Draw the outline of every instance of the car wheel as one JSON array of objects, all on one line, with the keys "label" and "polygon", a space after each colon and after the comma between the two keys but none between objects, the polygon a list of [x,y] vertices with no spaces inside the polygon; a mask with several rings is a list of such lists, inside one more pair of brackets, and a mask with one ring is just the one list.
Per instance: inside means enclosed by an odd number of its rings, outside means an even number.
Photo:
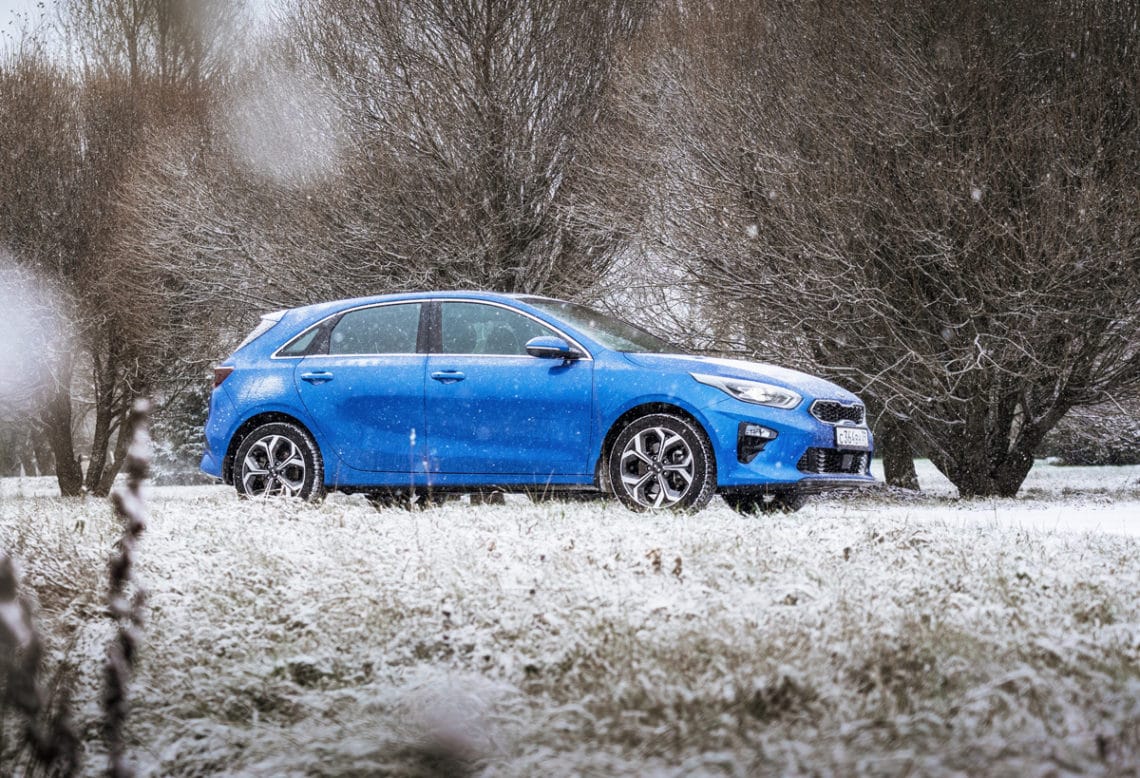
[{"label": "car wheel", "polygon": [[793,513],[801,509],[806,503],[808,498],[803,494],[785,493],[730,494],[722,496],[726,503],[737,512],[743,515],[768,515],[780,513]]},{"label": "car wheel", "polygon": [[278,496],[295,497],[305,500],[317,500],[324,497],[323,464],[317,444],[305,430],[294,424],[283,422],[274,422],[257,427],[245,437],[237,451],[234,463],[234,484],[240,496],[265,498]]},{"label": "car wheel", "polygon": [[704,507],[714,494],[716,485],[715,461],[711,446],[702,430],[689,421],[669,414],[652,414],[634,420],[619,433],[611,450],[608,466],[610,483],[618,498],[629,508],[636,511],[665,508],[696,511]]}]

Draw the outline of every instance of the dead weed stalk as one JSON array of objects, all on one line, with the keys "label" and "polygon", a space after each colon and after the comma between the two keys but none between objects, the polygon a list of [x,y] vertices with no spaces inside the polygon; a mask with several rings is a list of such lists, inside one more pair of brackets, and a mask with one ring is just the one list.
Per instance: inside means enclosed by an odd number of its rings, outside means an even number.
[{"label": "dead weed stalk", "polygon": [[[70,716],[70,705],[65,692],[57,703],[52,705],[39,680],[44,652],[41,638],[34,625],[28,600],[19,594],[18,579],[13,561],[7,554],[0,553],[0,675],[3,685],[0,695],[0,723],[9,709],[13,711],[23,720],[18,745],[12,752],[12,759],[18,763],[23,753],[26,764],[23,774],[29,776],[40,774],[62,776],[73,776],[78,768],[79,743]],[[5,749],[0,731],[0,754]],[[7,774],[9,769],[0,764],[0,772]]]},{"label": "dead weed stalk", "polygon": [[114,778],[122,778],[133,774],[127,760],[124,730],[128,712],[128,684],[135,667],[141,631],[144,623],[145,591],[133,576],[136,543],[146,528],[146,505],[140,490],[149,470],[150,440],[146,424],[150,409],[147,401],[135,402],[128,420],[131,441],[124,467],[127,478],[126,487],[116,489],[112,496],[112,502],[117,516],[123,524],[123,534],[109,565],[108,614],[116,626],[116,634],[108,648],[104,672],[103,710],[104,714],[103,731],[109,754],[108,774]]}]

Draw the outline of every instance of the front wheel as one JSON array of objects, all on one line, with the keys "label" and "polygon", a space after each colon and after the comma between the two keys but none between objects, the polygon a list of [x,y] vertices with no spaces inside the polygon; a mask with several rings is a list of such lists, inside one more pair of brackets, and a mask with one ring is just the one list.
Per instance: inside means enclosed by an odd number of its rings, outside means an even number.
[{"label": "front wheel", "polygon": [[714,455],[706,436],[695,424],[677,416],[666,414],[652,414],[634,420],[619,433],[611,450],[608,463],[609,479],[616,496],[631,510],[640,511],[663,508],[696,511],[704,507],[713,496],[716,486],[716,471]]},{"label": "front wheel", "polygon": [[238,448],[234,462],[234,484],[240,496],[252,498],[294,497],[306,500],[318,500],[324,496],[323,464],[319,450],[314,440],[302,427],[286,422],[275,422],[259,426],[249,433]]}]

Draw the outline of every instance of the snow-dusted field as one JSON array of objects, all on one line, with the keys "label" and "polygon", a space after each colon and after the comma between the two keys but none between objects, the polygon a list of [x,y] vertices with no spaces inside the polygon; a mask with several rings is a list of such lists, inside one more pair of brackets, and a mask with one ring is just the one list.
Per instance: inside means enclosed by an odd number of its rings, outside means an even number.
[{"label": "snow-dusted field", "polygon": [[[633,515],[614,503],[530,503],[518,497],[502,507],[452,504],[422,512],[376,511],[360,498],[333,497],[320,506],[243,502],[221,487],[154,488],[150,528],[140,544],[140,575],[149,591],[149,615],[131,719],[132,755],[148,775],[786,775],[1135,775],[1140,752],[1140,468],[1063,468],[1041,465],[1018,500],[952,501],[952,488],[923,466],[924,496],[881,496],[817,501],[795,516],[742,519],[718,501],[697,516]],[[0,482],[0,547],[15,555],[50,643],[53,666],[72,664],[89,774],[105,767],[97,728],[99,661],[110,630],[101,611],[107,554],[119,531],[105,502],[52,499],[50,482]]]}]

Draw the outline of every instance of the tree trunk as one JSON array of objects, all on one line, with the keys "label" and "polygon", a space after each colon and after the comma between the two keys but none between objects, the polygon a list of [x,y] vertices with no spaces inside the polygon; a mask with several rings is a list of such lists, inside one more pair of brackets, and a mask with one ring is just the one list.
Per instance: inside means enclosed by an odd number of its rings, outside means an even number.
[{"label": "tree trunk", "polygon": [[95,422],[91,446],[89,467],[86,474],[85,485],[88,492],[101,497],[109,493],[109,484],[105,491],[102,486],[108,481],[105,470],[112,469],[111,481],[119,469],[114,458],[108,461],[109,450],[116,425],[120,423],[124,412],[119,410],[116,399],[116,379],[117,353],[114,336],[108,336],[107,341],[110,346],[104,355],[94,355]]},{"label": "tree trunk", "polygon": [[1026,453],[1015,450],[1010,452],[994,465],[981,471],[971,469],[963,471],[954,481],[962,498],[996,497],[1011,498],[1016,496],[1034,462],[1031,453]]},{"label": "tree trunk", "polygon": [[1059,400],[1046,410],[1039,410],[1030,423],[1019,422],[1020,414],[1008,413],[999,418],[1000,426],[967,425],[967,433],[972,429],[973,433],[955,436],[952,459],[936,464],[958,489],[961,497],[1001,497],[1010,498],[1016,496],[1034,463],[1034,455],[1045,436],[1072,407],[1067,401]]},{"label": "tree trunk", "polygon": [[1001,466],[996,471],[993,481],[993,493],[1000,497],[1011,498],[1016,496],[1033,465],[1033,446],[1026,450],[1020,441],[1007,455]]},{"label": "tree trunk", "polygon": [[101,393],[97,393],[96,404],[96,422],[91,447],[90,459],[85,480],[85,484],[87,491],[98,495],[97,488],[103,478],[103,473],[107,463],[107,455],[111,439],[112,411],[108,406],[109,398]]},{"label": "tree trunk", "polygon": [[879,419],[877,439],[878,446],[882,453],[885,477],[888,486],[911,490],[919,490],[920,488],[914,464],[914,452],[904,424],[889,414],[883,414]]},{"label": "tree trunk", "polygon": [[10,477],[19,475],[22,445],[20,441],[22,431],[14,425],[0,430],[0,476]]},{"label": "tree trunk", "polygon": [[111,459],[106,465],[98,482],[91,491],[97,496],[103,497],[109,494],[115,479],[120,472],[125,461],[127,449],[130,443],[129,425],[125,422],[129,411],[124,410],[119,413],[116,424],[117,430],[116,444]]},{"label": "tree trunk", "polygon": [[74,449],[72,434],[72,413],[70,391],[64,386],[57,388],[46,409],[43,417],[45,434],[53,454],[55,462],[56,475],[61,495],[65,497],[81,496],[83,492],[83,473]]}]

